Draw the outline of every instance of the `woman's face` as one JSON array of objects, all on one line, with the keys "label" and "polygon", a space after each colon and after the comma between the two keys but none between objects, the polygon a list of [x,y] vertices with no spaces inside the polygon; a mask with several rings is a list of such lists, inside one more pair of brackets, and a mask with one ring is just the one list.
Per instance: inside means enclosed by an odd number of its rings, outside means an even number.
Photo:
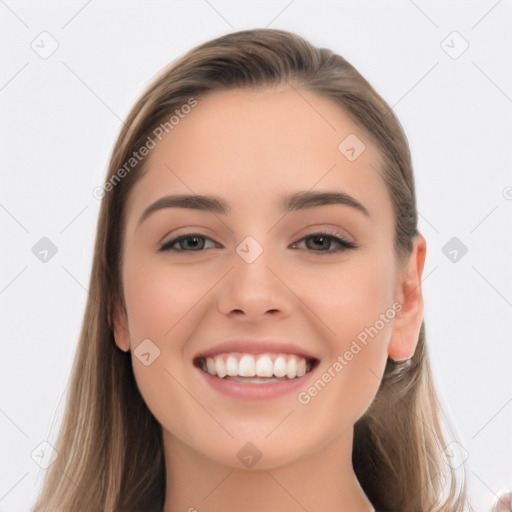
[{"label": "woman's face", "polygon": [[[147,172],[131,191],[127,204],[122,273],[127,319],[115,313],[115,339],[122,348],[131,349],[134,373],[142,396],[163,429],[165,441],[231,467],[249,467],[259,456],[258,468],[273,468],[314,453],[347,431],[368,408],[379,387],[401,307],[401,277],[393,249],[394,220],[391,202],[380,172],[379,153],[364,132],[332,101],[303,90],[286,87],[275,89],[216,92],[203,98],[149,151]],[[216,202],[190,201],[181,207],[168,201],[144,216],[146,209],[166,196],[193,194],[214,197],[226,207],[224,212]],[[214,376],[201,369],[197,357],[210,355],[209,368],[220,375],[227,370],[228,378]],[[314,196],[319,193],[344,194],[331,202]],[[312,369],[298,378],[304,369],[302,357]],[[277,380],[263,376],[268,372],[282,376]],[[250,377],[257,369],[262,377]],[[338,238],[354,246],[348,248]]]}]

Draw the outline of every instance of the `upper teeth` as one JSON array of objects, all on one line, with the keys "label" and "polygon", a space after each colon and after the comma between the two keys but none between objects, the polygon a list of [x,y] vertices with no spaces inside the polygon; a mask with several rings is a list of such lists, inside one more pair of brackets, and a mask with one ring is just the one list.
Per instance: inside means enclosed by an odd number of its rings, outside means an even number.
[{"label": "upper teeth", "polygon": [[233,353],[235,354],[219,354],[202,360],[202,368],[212,375],[216,375],[221,378],[226,376],[255,377],[286,377],[291,379],[302,376],[311,368],[311,363],[307,362],[305,358],[295,355],[266,353],[258,355]]}]

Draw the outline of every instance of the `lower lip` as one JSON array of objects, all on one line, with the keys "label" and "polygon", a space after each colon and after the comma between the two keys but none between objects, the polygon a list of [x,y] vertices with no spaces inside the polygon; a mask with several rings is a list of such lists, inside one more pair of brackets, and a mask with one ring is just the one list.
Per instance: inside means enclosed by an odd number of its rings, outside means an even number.
[{"label": "lower lip", "polygon": [[193,367],[200,373],[202,377],[211,387],[217,391],[233,398],[249,400],[266,400],[282,396],[305,387],[314,369],[300,377],[285,381],[273,382],[257,384],[253,383],[242,383],[231,380],[226,380],[210,374],[196,367]]}]

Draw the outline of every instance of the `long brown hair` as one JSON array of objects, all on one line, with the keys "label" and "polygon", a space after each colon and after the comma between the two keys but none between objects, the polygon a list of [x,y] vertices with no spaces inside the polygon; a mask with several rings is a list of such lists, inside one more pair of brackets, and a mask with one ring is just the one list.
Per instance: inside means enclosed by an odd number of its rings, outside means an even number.
[{"label": "long brown hair", "polygon": [[[73,365],[65,413],[56,443],[57,458],[47,471],[43,487],[33,512],[120,511],[162,511],[165,497],[165,466],[161,427],[149,410],[139,392],[134,378],[130,355],[119,350],[114,343],[111,321],[112,306],[117,302],[124,307],[120,269],[126,197],[145,171],[147,158],[127,167],[133,154],[156,136],[158,126],[168,126],[170,117],[184,106],[212,91],[240,88],[259,88],[285,83],[314,92],[335,102],[363,129],[379,148],[383,164],[379,170],[390,193],[395,220],[394,246],[399,261],[405,261],[411,253],[414,237],[418,234],[415,188],[409,148],[401,126],[391,109],[350,63],[330,50],[317,48],[295,34],[280,30],[256,29],[231,33],[197,46],[164,69],[147,89],[128,115],[112,153],[100,209],[88,297],[79,343]],[[442,408],[434,388],[425,338],[425,326],[423,322],[413,359],[398,363],[388,359],[383,379],[374,401],[354,429],[353,467],[364,491],[377,510],[399,512],[463,511],[472,509],[467,502],[465,474],[461,486],[457,486],[457,474],[442,454],[447,445],[442,428]]]}]

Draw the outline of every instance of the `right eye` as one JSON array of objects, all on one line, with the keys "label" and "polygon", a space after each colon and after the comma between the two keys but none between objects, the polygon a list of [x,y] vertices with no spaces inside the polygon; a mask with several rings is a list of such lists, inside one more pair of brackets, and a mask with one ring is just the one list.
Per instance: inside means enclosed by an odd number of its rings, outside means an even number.
[{"label": "right eye", "polygon": [[[182,235],[169,241],[165,243],[160,247],[159,251],[192,252],[199,252],[203,249],[205,244],[200,242],[203,240],[208,240],[213,241],[209,238],[199,234],[192,234],[188,234]],[[193,242],[188,246],[191,250],[187,249],[187,243],[191,241]],[[173,247],[177,244],[179,245],[180,249]]]}]

